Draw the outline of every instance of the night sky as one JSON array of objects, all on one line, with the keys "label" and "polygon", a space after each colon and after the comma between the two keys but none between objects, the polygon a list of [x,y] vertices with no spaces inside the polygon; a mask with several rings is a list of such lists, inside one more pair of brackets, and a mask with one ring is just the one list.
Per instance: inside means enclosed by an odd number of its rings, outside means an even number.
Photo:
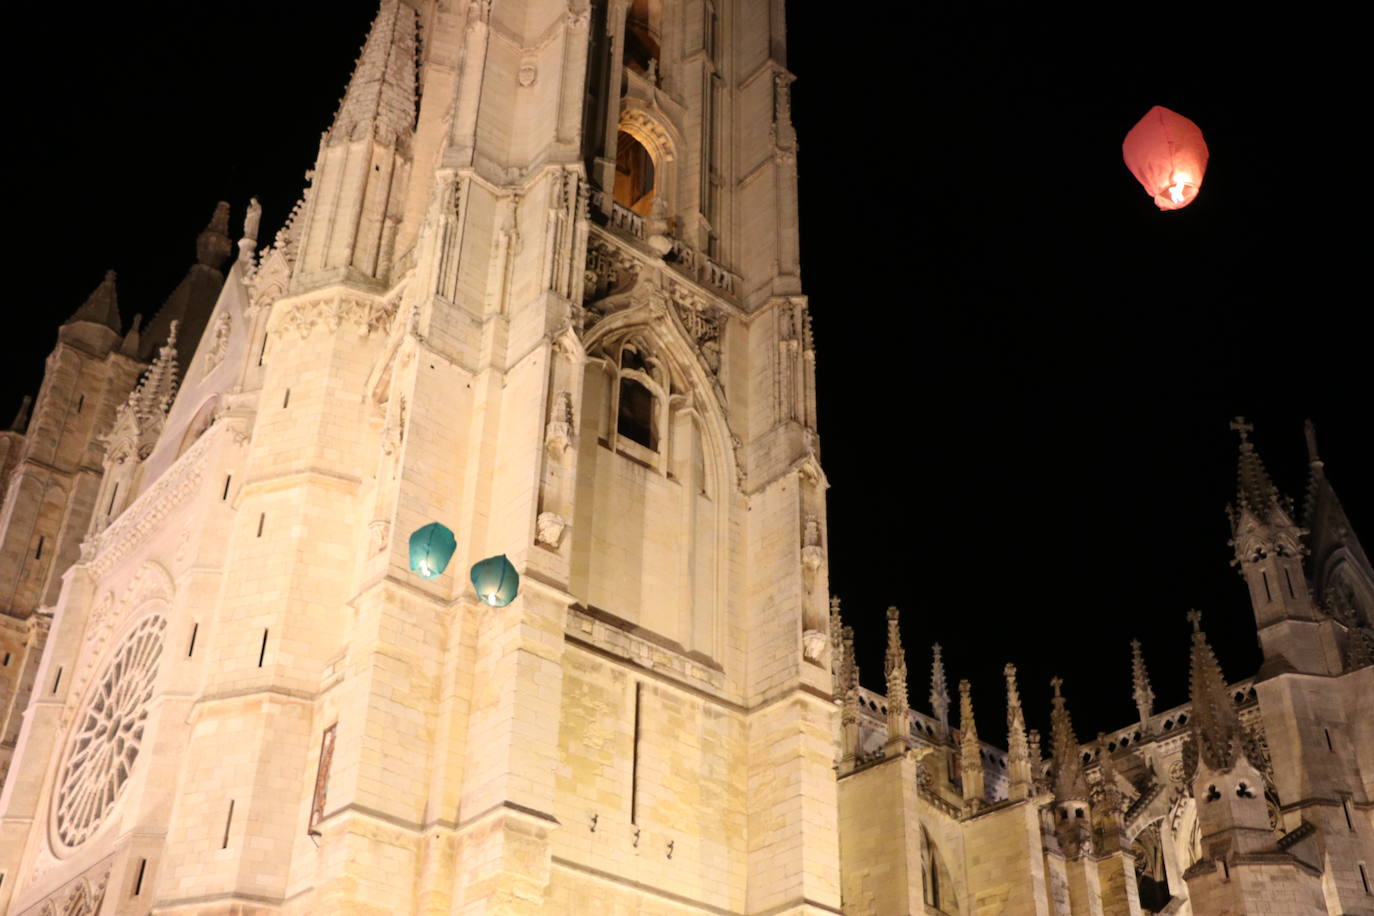
[{"label": "night sky", "polygon": [[[1235,440],[1227,421],[1244,413],[1279,488],[1301,501],[1305,478],[1304,417],[1316,421],[1324,460],[1356,526],[1374,540],[1374,439],[1370,432],[1370,336],[1365,326],[1369,196],[1354,27],[1338,20],[1247,11],[1245,21],[1183,5],[1151,22],[1154,8],[1021,10],[954,2],[845,6],[792,0],[789,39],[800,155],[803,273],[815,324],[833,586],[858,633],[865,685],[881,690],[885,606],[902,607],[914,707],[925,711],[931,641],[944,643],[951,686],[971,678],[984,740],[1003,741],[1002,664],[1016,661],[1032,727],[1046,725],[1050,675],[1062,674],[1080,738],[1133,721],[1128,640],[1142,638],[1160,709],[1186,699],[1187,608],[1199,607],[1228,677],[1245,677],[1259,662],[1248,598],[1229,562],[1224,506],[1234,494]],[[65,8],[25,3],[10,11],[10,31],[30,47],[5,59],[17,160],[9,172],[11,286],[0,423],[36,388],[55,332],[110,267],[118,270],[121,311],[151,315],[193,259],[195,236],[220,198],[233,203],[235,233],[250,194],[262,198],[266,243],[297,198],[375,8],[368,0],[245,2],[227,8],[167,1]],[[1185,211],[1160,213],[1121,163],[1121,137],[1155,103],[1180,111],[1203,128],[1212,156],[1200,198]]]}]

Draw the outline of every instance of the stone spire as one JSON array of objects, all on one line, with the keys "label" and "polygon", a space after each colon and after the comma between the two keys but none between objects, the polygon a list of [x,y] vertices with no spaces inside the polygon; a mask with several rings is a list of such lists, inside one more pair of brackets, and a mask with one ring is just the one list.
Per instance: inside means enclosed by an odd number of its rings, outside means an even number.
[{"label": "stone spire", "polygon": [[1248,435],[1255,428],[1243,417],[1236,417],[1229,426],[1238,432],[1240,439],[1237,481],[1236,512],[1247,510],[1259,519],[1267,519],[1280,505],[1280,497]]},{"label": "stone spire", "polygon": [[30,416],[32,401],[32,397],[28,395],[24,395],[19,408],[14,419],[8,428],[8,431],[14,432],[22,434],[26,432]]},{"label": "stone spire", "polygon": [[960,739],[959,752],[963,797],[966,803],[976,805],[984,802],[984,772],[981,754],[981,743],[978,737],[972,704],[970,682],[962,679],[959,683],[960,703]]},{"label": "stone spire", "polygon": [[948,734],[948,717],[950,698],[946,684],[946,678],[942,658],[942,650],[939,642],[932,645],[933,657],[931,679],[931,686],[929,698],[933,714],[939,724],[939,733],[942,737]]},{"label": "stone spire", "polygon": [[887,609],[888,638],[885,662],[885,672],[887,692],[887,734],[889,745],[909,743],[909,700],[906,662],[900,634],[899,611],[895,606]]},{"label": "stone spire", "polygon": [[1309,462],[1309,473],[1303,510],[1303,524],[1310,526],[1314,518],[1322,484],[1325,478],[1324,463],[1319,456],[1314,422],[1308,418],[1304,423],[1304,430]]},{"label": "stone spire", "polygon": [[1016,667],[1008,662],[1004,668],[1004,675],[1006,680],[1008,743],[1009,797],[1013,799],[1027,798],[1033,793],[1033,779],[1029,747],[1023,710],[1016,680]]},{"label": "stone spire", "polygon": [[1124,840],[1124,813],[1123,796],[1117,783],[1117,773],[1105,733],[1098,732],[1096,744],[1099,767],[1099,779],[1093,795],[1093,810],[1101,841],[1099,852],[1117,852],[1122,848]]},{"label": "stone spire", "polygon": [[1056,677],[1051,679],[1051,685],[1054,691],[1051,719],[1051,730],[1053,778],[1053,787],[1056,801],[1062,802],[1072,800],[1087,801],[1088,793],[1080,756],[1079,745],[1074,734],[1066,700],[1061,694],[1062,678]]},{"label": "stone spire", "polygon": [[841,714],[842,734],[842,760],[852,765],[859,755],[860,749],[859,706],[859,671],[854,652],[854,632],[852,627],[844,626],[842,633],[842,675],[844,686]]},{"label": "stone spire", "polygon": [[141,333],[140,358],[147,360],[155,358],[157,345],[169,336],[174,322],[179,326],[180,351],[189,365],[223,285],[224,277],[220,268],[232,249],[229,234],[229,204],[221,200],[216,206],[209,221],[196,238],[196,260]]},{"label": "stone spire", "polygon": [[118,333],[121,329],[116,290],[116,274],[112,269],[105,273],[103,280],[88,297],[80,308],[64,324],[68,325],[79,322],[89,322],[105,326]]},{"label": "stone spire", "polygon": [[328,135],[329,140],[349,141],[360,128],[372,131],[383,143],[399,137],[407,137],[414,127],[416,116],[416,54],[417,22],[414,8],[400,0],[382,0]]},{"label": "stone spire", "polygon": [[1227,770],[1235,763],[1238,755],[1243,753],[1241,729],[1231,694],[1227,687],[1218,662],[1200,625],[1201,613],[1191,609],[1187,616],[1193,627],[1190,667],[1191,730],[1198,747],[1199,758],[1214,771]]},{"label": "stone spire", "polygon": [[1132,658],[1133,697],[1137,707],[1142,735],[1148,733],[1148,720],[1153,711],[1155,696],[1150,683],[1143,658],[1141,643],[1138,639],[1131,640]]},{"label": "stone spire", "polygon": [[177,387],[177,354],[176,343],[178,323],[172,320],[167,340],[135,389],[130,396],[130,405],[141,425],[150,420],[158,422],[165,417],[174,399]]}]

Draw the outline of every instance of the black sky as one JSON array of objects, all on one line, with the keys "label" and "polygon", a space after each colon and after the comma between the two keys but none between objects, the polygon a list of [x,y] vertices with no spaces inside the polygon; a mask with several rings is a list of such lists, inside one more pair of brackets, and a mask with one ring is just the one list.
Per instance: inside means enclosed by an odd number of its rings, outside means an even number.
[{"label": "black sky", "polygon": [[[1154,22],[1152,9],[939,2],[845,7],[792,0],[789,41],[800,152],[803,271],[815,321],[824,462],[830,481],[831,581],[860,637],[865,684],[880,689],[884,607],[902,607],[915,707],[925,710],[930,641],[944,643],[951,682],[971,678],[986,740],[1001,740],[1001,665],[1016,661],[1033,725],[1044,725],[1050,675],[1062,674],[1081,738],[1131,721],[1128,639],[1142,638],[1161,707],[1186,698],[1187,607],[1200,607],[1227,675],[1239,679],[1258,665],[1253,624],[1241,581],[1230,567],[1223,507],[1234,492],[1233,414],[1246,414],[1280,488],[1300,499],[1305,477],[1302,419],[1317,421],[1324,459],[1356,525],[1374,539],[1367,274],[1369,186],[1363,179],[1363,111],[1353,24],[1287,9],[1283,16],[1183,7]],[[24,3],[11,13],[11,34],[29,45],[6,59],[19,160],[8,171],[12,298],[0,412],[35,390],[57,326],[113,266],[125,317],[154,311],[192,260],[194,236],[220,198],[234,203],[236,227],[249,194],[261,197],[268,240],[299,195],[374,8],[369,0],[240,3],[230,8],[167,2],[63,8]],[[1185,211],[1160,214],[1120,161],[1120,139],[1153,104],[1177,109],[1202,127],[1213,154],[1200,199]]]}]

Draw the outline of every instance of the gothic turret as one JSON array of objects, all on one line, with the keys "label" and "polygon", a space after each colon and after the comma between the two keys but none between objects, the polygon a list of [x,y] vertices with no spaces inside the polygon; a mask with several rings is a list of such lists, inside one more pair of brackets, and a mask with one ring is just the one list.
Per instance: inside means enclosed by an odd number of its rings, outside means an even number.
[{"label": "gothic turret", "polygon": [[115,271],[109,270],[105,274],[100,284],[95,288],[82,305],[63,325],[69,325],[80,322],[89,322],[107,327],[117,334],[122,329],[118,308]]},{"label": "gothic turret", "polygon": [[959,684],[960,702],[960,731],[959,754],[963,796],[966,808],[975,810],[985,802],[985,783],[980,741],[978,737],[972,704],[970,682],[962,679]]},{"label": "gothic turret", "polygon": [[1034,793],[1032,763],[1023,710],[1016,680],[1016,667],[1008,662],[1003,670],[1006,681],[1007,703],[1009,797],[1013,799],[1027,798]]},{"label": "gothic turret", "polygon": [[859,669],[855,659],[854,644],[854,632],[852,627],[846,626],[842,632],[842,651],[841,676],[844,688],[841,709],[842,747],[842,763],[852,768],[861,753],[861,737],[859,725]]},{"label": "gothic turret", "polygon": [[942,649],[939,643],[934,643],[932,647],[932,657],[931,684],[929,698],[933,714],[939,725],[939,733],[942,737],[948,734],[948,714],[950,700],[942,658]]},{"label": "gothic turret", "polygon": [[1292,504],[1280,496],[1248,436],[1254,427],[1239,416],[1230,426],[1240,435],[1236,502],[1228,508],[1232,531],[1233,562],[1247,582],[1269,674],[1292,667],[1307,673],[1333,673],[1333,662],[1338,666],[1334,645],[1323,646],[1323,635],[1317,632],[1320,616],[1308,590],[1302,562],[1305,532],[1294,522]]},{"label": "gothic turret", "polygon": [[907,668],[900,633],[899,611],[895,606],[887,609],[888,639],[885,663],[885,672],[887,691],[887,739],[889,749],[901,749],[908,745],[910,740],[909,704],[907,678]]},{"label": "gothic turret", "polygon": [[383,0],[331,127],[323,135],[305,202],[299,252],[293,288],[304,290],[344,281],[372,290],[380,289],[390,280],[396,232],[403,215],[411,168],[413,135],[416,118],[416,76],[417,16],[414,7],[399,0]]},{"label": "gothic turret", "polygon": [[1088,789],[1077,739],[1074,734],[1066,700],[1061,693],[1062,679],[1057,676],[1050,681],[1054,691],[1051,719],[1052,786],[1055,804],[1055,827],[1061,849],[1071,858],[1082,852],[1090,851]]},{"label": "gothic turret", "polygon": [[1325,464],[1319,455],[1314,424],[1309,420],[1305,425],[1309,465],[1309,477],[1303,517],[1312,593],[1324,613],[1335,619],[1344,630],[1344,659],[1347,669],[1362,667],[1374,660],[1374,569],[1326,473]]},{"label": "gothic turret", "polygon": [[1149,718],[1153,711],[1155,696],[1150,683],[1144,661],[1141,644],[1138,639],[1133,639],[1131,643],[1132,657],[1132,692],[1138,713],[1142,737],[1149,732]]}]

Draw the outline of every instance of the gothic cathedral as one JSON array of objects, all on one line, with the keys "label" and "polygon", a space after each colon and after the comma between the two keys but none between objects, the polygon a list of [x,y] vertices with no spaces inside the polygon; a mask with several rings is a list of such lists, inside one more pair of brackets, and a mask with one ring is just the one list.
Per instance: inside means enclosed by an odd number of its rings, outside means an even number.
[{"label": "gothic cathedral", "polygon": [[[958,727],[936,646],[928,715],[911,709],[896,612],[889,612],[886,696],[860,689],[853,640],[827,587],[826,478],[819,461],[810,319],[799,281],[796,179],[782,0],[383,0],[299,204],[271,244],[258,245],[258,203],[250,202],[235,246],[223,203],[197,239],[195,262],[147,327],[122,328],[112,274],[60,329],[37,399],[0,438],[0,911],[17,914],[565,914],[811,916],[826,914],[1350,914],[1374,912],[1374,717],[1357,711],[1374,697],[1374,575],[1308,437],[1313,478],[1302,517],[1271,484],[1243,424],[1234,541],[1267,661],[1252,678],[1226,681],[1195,615],[1190,704],[1158,712],[1140,654],[1134,670],[1139,721],[1082,745],[1057,688],[1049,747],[1025,727],[1014,669],[1008,666],[1005,748],[980,740],[966,683],[960,685]],[[468,570],[493,557],[520,576],[513,601],[475,590]],[[454,545],[416,563],[416,533],[438,525]]]}]

